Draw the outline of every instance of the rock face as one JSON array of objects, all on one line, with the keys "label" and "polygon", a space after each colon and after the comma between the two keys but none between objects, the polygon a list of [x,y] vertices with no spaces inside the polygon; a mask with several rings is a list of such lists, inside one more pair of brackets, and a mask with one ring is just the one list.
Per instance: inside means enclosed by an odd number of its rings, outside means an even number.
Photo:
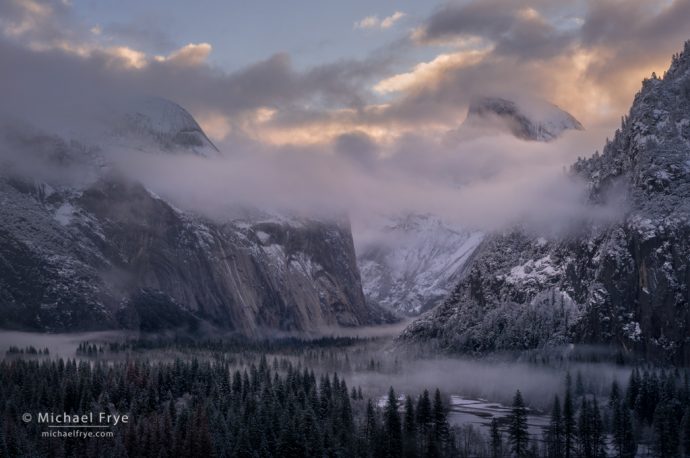
[{"label": "rock face", "polygon": [[615,199],[624,199],[627,210],[621,220],[607,224],[587,223],[571,236],[546,240],[520,228],[490,236],[481,244],[463,278],[443,305],[412,324],[401,336],[402,341],[427,342],[439,349],[479,353],[503,349],[525,349],[554,344],[577,342],[612,344],[687,363],[690,357],[690,47],[688,42],[683,53],[674,57],[671,67],[662,80],[655,78],[646,80],[622,126],[600,154],[578,161],[571,170],[589,183],[591,206],[593,210]]},{"label": "rock face", "polygon": [[191,153],[203,156],[212,156],[217,154],[218,150],[206,135],[191,114],[172,101],[155,97],[146,97],[129,102],[124,111],[116,114],[114,122],[114,139],[130,148],[146,150],[153,143],[166,152],[179,152],[183,154]]},{"label": "rock face", "polygon": [[[484,237],[483,233],[452,225],[433,215],[408,214],[403,216],[385,218],[379,229],[381,240],[370,243],[358,250],[358,264],[363,277],[364,293],[368,303],[374,306],[380,306],[406,316],[416,316],[438,305],[454,288],[466,264]],[[506,131],[523,140],[547,142],[555,139],[568,129],[583,130],[582,126],[573,116],[553,105],[542,101],[534,100],[519,103],[496,97],[482,97],[474,100],[469,109],[468,116],[462,127],[448,134],[450,139],[461,137],[471,129],[480,133],[500,131]]]},{"label": "rock face", "polygon": [[450,226],[439,218],[429,214],[415,215],[389,219],[383,229],[380,240],[365,247],[359,252],[358,261],[363,280],[364,293],[369,303],[382,306],[408,316],[418,315],[436,305],[449,294],[460,276],[463,267],[483,238],[483,233]]},{"label": "rock face", "polygon": [[565,131],[570,129],[583,130],[581,123],[570,114],[547,102],[535,100],[519,103],[499,97],[481,97],[473,100],[469,108],[467,118],[463,125],[467,127],[506,130],[518,138],[531,141],[551,141],[557,138]]},{"label": "rock face", "polygon": [[[261,215],[249,219],[220,222],[178,209],[137,183],[109,172],[103,165],[97,149],[51,136],[19,135],[12,130],[4,147],[29,152],[38,164],[52,172],[44,179],[10,163],[0,175],[0,328],[60,331],[124,328],[152,331],[174,328],[192,329],[205,324],[254,336],[277,331],[316,331],[325,326],[355,326],[376,323],[386,316],[365,304],[348,220],[330,221]],[[164,103],[163,117],[157,117],[160,110],[152,110],[140,128],[127,133],[143,145],[155,130],[155,143],[167,152],[199,154],[200,149],[210,150],[212,145],[189,114],[173,103]],[[74,163],[85,164],[92,176],[76,185],[73,180],[56,179]]]}]

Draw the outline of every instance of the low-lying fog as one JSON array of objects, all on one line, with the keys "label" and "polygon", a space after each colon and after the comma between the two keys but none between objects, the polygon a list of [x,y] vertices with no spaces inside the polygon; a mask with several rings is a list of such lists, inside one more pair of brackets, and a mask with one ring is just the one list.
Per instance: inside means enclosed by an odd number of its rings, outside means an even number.
[{"label": "low-lying fog", "polygon": [[549,409],[556,393],[562,400],[565,387],[566,372],[570,372],[574,386],[577,372],[581,374],[587,391],[600,395],[607,395],[612,382],[616,379],[621,386],[626,386],[630,372],[630,368],[603,363],[574,363],[569,365],[568,369],[551,367],[527,363],[502,361],[458,359],[441,359],[400,361],[400,371],[394,374],[384,374],[371,372],[357,373],[347,377],[349,383],[362,386],[364,392],[379,392],[384,395],[392,385],[397,393],[415,396],[425,389],[433,389],[437,387],[447,395],[454,394],[473,399],[484,399],[510,405],[516,390],[520,390],[528,405],[534,408],[544,410]]},{"label": "low-lying fog", "polygon": [[[586,392],[602,396],[606,395],[614,379],[624,388],[627,383],[631,368],[607,363],[561,363],[550,365],[516,361],[507,356],[478,359],[444,357],[427,359],[421,358],[407,358],[397,352],[390,350],[390,339],[379,339],[365,344],[344,349],[352,360],[365,361],[372,359],[383,363],[383,370],[355,369],[341,374],[350,386],[360,386],[367,397],[377,398],[386,394],[391,386],[401,395],[410,395],[415,397],[425,389],[433,390],[438,387],[445,395],[455,395],[470,399],[483,399],[509,405],[516,390],[520,389],[528,405],[535,409],[548,410],[556,393],[561,397],[565,388],[566,373],[570,373],[574,387],[578,373],[583,381]],[[40,349],[49,348],[51,358],[75,358],[78,345],[84,341],[99,343],[119,341],[141,337],[138,333],[115,331],[63,334],[49,334],[9,331],[0,331],[0,351],[3,357],[11,346],[23,349],[30,346]],[[318,372],[322,371],[312,363],[301,361],[298,356],[296,361]],[[143,356],[155,359],[158,354],[151,352]]]}]

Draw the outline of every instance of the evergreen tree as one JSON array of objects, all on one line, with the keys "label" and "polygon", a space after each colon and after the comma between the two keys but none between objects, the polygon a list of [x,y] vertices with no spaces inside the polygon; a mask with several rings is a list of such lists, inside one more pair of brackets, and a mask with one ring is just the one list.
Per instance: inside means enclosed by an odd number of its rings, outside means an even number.
[{"label": "evergreen tree", "polygon": [[512,450],[515,456],[520,458],[527,456],[529,436],[528,434],[527,419],[527,411],[520,391],[517,390],[513,400],[513,403],[511,413],[509,417],[509,436]]},{"label": "evergreen tree", "polygon": [[583,396],[585,393],[585,389],[584,384],[581,373],[579,371],[576,373],[575,394],[578,397]]},{"label": "evergreen tree", "polygon": [[586,398],[583,398],[581,404],[578,418],[577,431],[577,442],[578,456],[582,458],[593,458],[594,454],[594,445],[592,439],[592,422],[591,424],[592,416],[590,410],[590,406]]},{"label": "evergreen tree", "polygon": [[609,396],[609,407],[612,409],[620,403],[620,396],[621,398],[620,388],[618,383],[615,379],[612,383]]},{"label": "evergreen tree", "polygon": [[634,458],[637,451],[637,445],[634,432],[632,414],[626,402],[622,401],[619,407],[620,422],[618,428],[614,433],[615,443],[619,458]]},{"label": "evergreen tree", "polygon": [[633,410],[639,393],[640,385],[640,376],[639,371],[636,367],[631,373],[626,393],[626,402],[629,410]]},{"label": "evergreen tree", "polygon": [[364,441],[368,450],[372,452],[379,450],[380,444],[378,440],[379,436],[379,429],[378,420],[373,403],[370,398],[367,403],[366,414],[366,419],[365,419],[363,435]]},{"label": "evergreen tree", "polygon": [[416,411],[418,434],[418,438],[420,450],[427,450],[430,439],[432,428],[432,420],[431,403],[428,390],[424,390],[421,396],[419,396]]},{"label": "evergreen tree", "polygon": [[498,420],[494,417],[491,422],[491,428],[490,432],[491,438],[491,458],[500,458],[503,454],[503,447],[501,433],[499,427]]},{"label": "evergreen tree", "polygon": [[403,435],[404,457],[413,457],[418,456],[417,431],[417,427],[413,401],[411,397],[407,395],[405,402],[403,424]]},{"label": "evergreen tree", "polygon": [[566,389],[563,406],[563,456],[566,458],[571,458],[573,455],[575,444],[575,413],[571,393],[569,373],[566,380]]},{"label": "evergreen tree", "polygon": [[673,458],[678,456],[679,448],[679,430],[673,409],[668,402],[664,402],[657,405],[653,418],[654,441],[653,448],[656,456],[660,458]]},{"label": "evergreen tree", "polygon": [[682,418],[681,425],[681,438],[682,442],[683,456],[686,458],[690,457],[690,406],[686,408],[686,409]]},{"label": "evergreen tree", "polygon": [[440,444],[445,444],[448,442],[449,434],[449,427],[445,407],[442,400],[440,390],[437,388],[434,395],[434,401],[432,409],[433,429],[435,440]]},{"label": "evergreen tree", "polygon": [[400,416],[398,410],[398,401],[392,386],[389,390],[387,403],[385,407],[384,418],[384,429],[386,449],[386,455],[390,457],[399,457],[402,452],[402,446],[401,423]]},{"label": "evergreen tree", "polygon": [[561,413],[560,401],[557,394],[554,399],[549,426],[546,433],[547,443],[547,456],[550,458],[561,458],[564,454],[564,434],[563,419]]},{"label": "evergreen tree", "polygon": [[601,458],[606,457],[606,436],[604,426],[596,398],[592,399],[591,414],[591,426],[592,436],[593,458]]}]

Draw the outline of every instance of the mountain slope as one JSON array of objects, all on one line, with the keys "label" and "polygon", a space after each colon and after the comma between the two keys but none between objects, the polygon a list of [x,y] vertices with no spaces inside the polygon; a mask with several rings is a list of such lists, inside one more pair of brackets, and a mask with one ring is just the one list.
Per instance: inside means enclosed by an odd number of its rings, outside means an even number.
[{"label": "mountain slope", "polygon": [[449,293],[457,280],[466,261],[481,241],[483,234],[449,226],[440,219],[431,215],[407,215],[401,218],[391,218],[384,227],[381,235],[386,241],[374,243],[362,249],[358,256],[358,262],[363,280],[364,293],[369,303],[380,305],[408,316],[417,315],[434,306]]},{"label": "mountain slope", "polygon": [[498,97],[478,97],[471,102],[463,127],[508,131],[518,138],[533,141],[552,141],[561,135],[565,130],[583,130],[581,123],[570,114],[551,104],[543,101],[534,100],[518,102]]},{"label": "mountain slope", "polygon": [[576,163],[571,170],[589,182],[591,206],[593,210],[623,196],[627,210],[622,220],[607,224],[586,224],[570,236],[547,240],[518,227],[504,233],[493,234],[483,242],[461,281],[444,304],[408,327],[401,336],[401,342],[427,342],[437,348],[453,351],[483,352],[504,349],[523,349],[568,342],[610,343],[687,363],[690,358],[690,186],[690,45],[688,41],[683,53],[674,57],[671,67],[663,79],[646,80],[621,128],[601,153]]},{"label": "mountain slope", "polygon": [[[241,220],[216,221],[176,208],[141,185],[113,172],[98,148],[53,136],[10,128],[1,147],[17,153],[0,156],[4,164],[0,180],[0,328],[66,331],[112,328],[139,329],[149,331],[183,327],[191,330],[205,323],[249,335],[280,331],[317,331],[324,326],[355,326],[379,322],[385,315],[365,304],[348,221],[327,221],[261,214]],[[152,110],[142,128],[119,133],[114,140],[119,146],[136,144],[151,151],[199,154],[212,146],[191,116],[179,106],[165,102],[163,111]],[[190,131],[202,143],[186,141]],[[156,125],[156,135],[151,138],[151,125]]]},{"label": "mountain slope", "polygon": [[131,101],[122,112],[115,115],[114,127],[110,141],[122,144],[130,148],[143,150],[150,149],[151,143],[155,143],[160,149],[169,152],[191,153],[203,156],[215,156],[219,151],[206,135],[191,114],[175,103],[165,99],[154,97],[147,97]]}]

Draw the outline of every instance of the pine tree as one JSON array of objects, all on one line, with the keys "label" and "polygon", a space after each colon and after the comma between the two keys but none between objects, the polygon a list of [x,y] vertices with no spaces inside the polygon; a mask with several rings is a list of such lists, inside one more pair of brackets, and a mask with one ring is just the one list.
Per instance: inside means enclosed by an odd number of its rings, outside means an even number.
[{"label": "pine tree", "polygon": [[609,407],[612,409],[617,405],[619,404],[621,395],[620,390],[619,384],[615,379],[612,383],[609,396]]},{"label": "pine tree", "polygon": [[571,458],[573,455],[575,443],[575,414],[571,394],[571,389],[568,374],[566,385],[566,389],[563,407],[563,456],[566,458]]},{"label": "pine tree", "polygon": [[690,406],[685,411],[681,423],[681,437],[683,453],[684,458],[690,457]]},{"label": "pine tree", "polygon": [[503,447],[501,433],[499,427],[498,420],[494,417],[492,419],[490,436],[491,434],[491,458],[500,458],[502,455],[502,449]]},{"label": "pine tree", "polygon": [[590,406],[585,397],[582,400],[578,418],[577,433],[578,456],[584,458],[591,458],[594,456],[592,439],[592,430]]},{"label": "pine tree", "polygon": [[564,452],[564,444],[563,419],[561,413],[560,401],[557,394],[554,399],[549,426],[547,430],[547,454],[549,458],[559,458],[563,456]]},{"label": "pine tree", "polygon": [[366,415],[363,434],[367,449],[368,450],[373,452],[379,448],[380,444],[378,440],[379,434],[379,427],[378,420],[373,403],[370,398],[367,402]]},{"label": "pine tree", "polygon": [[637,450],[637,443],[635,439],[632,414],[626,403],[624,401],[620,406],[620,413],[621,417],[619,435],[620,433],[620,443],[621,445],[619,453],[619,458],[631,458],[635,457]]},{"label": "pine tree", "polygon": [[674,412],[672,408],[668,402],[664,402],[657,405],[653,418],[654,439],[653,448],[656,456],[660,458],[672,458],[678,456],[679,444],[678,428]]},{"label": "pine tree", "polygon": [[398,410],[398,401],[392,386],[389,390],[387,403],[385,408],[384,417],[385,439],[387,456],[394,457],[400,456],[402,452],[402,446],[401,423],[400,416]]},{"label": "pine tree", "polygon": [[448,443],[449,429],[446,412],[443,403],[440,391],[437,387],[435,391],[433,407],[432,408],[432,413],[434,437],[436,441],[438,441],[441,445]]},{"label": "pine tree", "polygon": [[604,426],[596,398],[594,398],[592,402],[591,411],[591,424],[592,436],[593,458],[599,458],[606,457],[606,442]]},{"label": "pine tree", "polygon": [[416,414],[419,446],[422,451],[427,449],[431,434],[432,422],[431,403],[428,390],[424,390],[422,394],[419,397],[416,410]]},{"label": "pine tree", "polygon": [[517,390],[513,400],[513,404],[510,416],[509,417],[509,436],[513,453],[519,458],[527,456],[529,441],[527,422],[527,411],[520,391]]},{"label": "pine tree", "polygon": [[577,396],[583,396],[585,393],[585,389],[581,373],[578,371],[576,375],[575,394]]},{"label": "pine tree", "polygon": [[627,389],[626,394],[626,400],[628,407],[628,409],[633,410],[639,393],[641,383],[639,371],[636,367],[631,373],[629,380]]},{"label": "pine tree", "polygon": [[406,457],[414,457],[418,455],[417,432],[417,427],[413,402],[411,397],[407,395],[405,402],[403,424],[403,438],[404,451],[403,455]]}]

